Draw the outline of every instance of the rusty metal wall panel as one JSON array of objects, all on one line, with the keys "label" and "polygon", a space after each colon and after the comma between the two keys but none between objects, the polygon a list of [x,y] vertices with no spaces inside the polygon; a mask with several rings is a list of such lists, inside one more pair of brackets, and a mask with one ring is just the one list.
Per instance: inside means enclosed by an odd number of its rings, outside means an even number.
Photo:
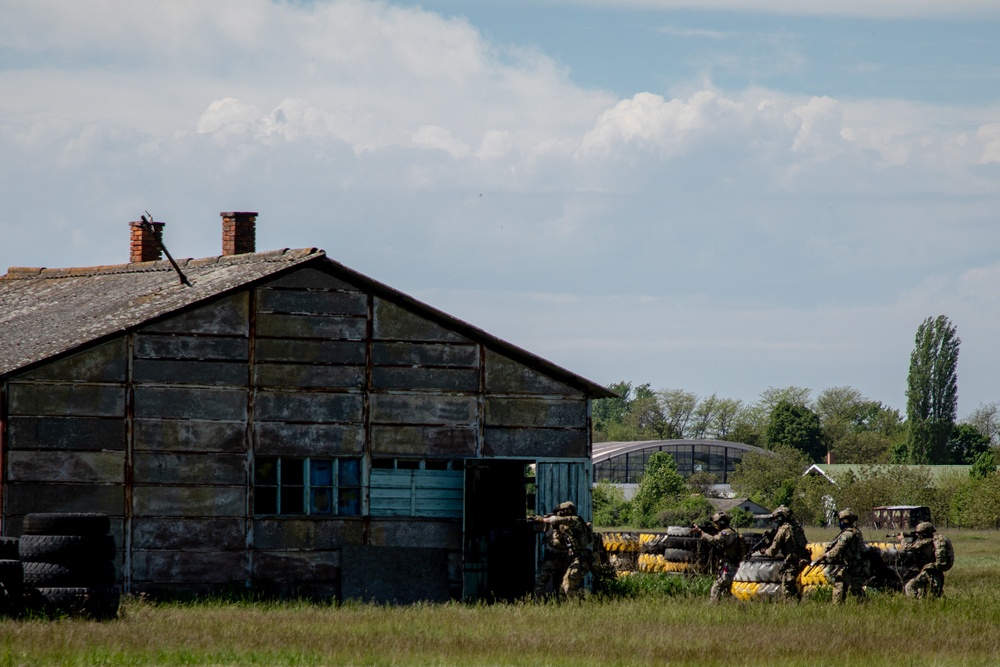
[{"label": "rusty metal wall panel", "polygon": [[120,484],[124,484],[124,452],[104,452],[86,451],[82,452],[45,450],[39,451],[16,450],[8,452],[7,465],[7,479],[14,482],[34,482]]},{"label": "rusty metal wall panel", "polygon": [[487,395],[485,402],[485,426],[561,427],[566,428],[578,428],[586,423],[587,413],[587,400],[555,400],[540,398],[515,398],[491,396]]},{"label": "rusty metal wall panel", "polygon": [[384,518],[371,520],[370,529],[371,544],[377,546],[420,547],[438,547],[457,550],[462,549],[462,527],[460,521],[448,520],[430,520],[410,521],[402,519],[396,520]]},{"label": "rusty metal wall panel", "polygon": [[371,429],[371,451],[373,455],[380,456],[462,458],[475,456],[478,437],[478,427],[474,426],[467,427],[445,426],[440,427],[424,426],[402,426],[374,425]]},{"label": "rusty metal wall panel", "polygon": [[162,518],[139,517],[132,521],[132,549],[142,550],[155,549],[159,550],[218,551],[243,550],[246,545],[246,521],[240,517],[229,517],[212,519]]},{"label": "rusty metal wall panel", "polygon": [[314,291],[274,289],[263,288],[257,291],[257,307],[260,312],[266,312],[296,314],[326,315],[367,316],[367,294],[352,292]]},{"label": "rusty metal wall panel", "polygon": [[173,453],[145,452],[139,451],[134,454],[133,465],[133,473],[134,479],[144,484],[209,485],[241,485],[247,483],[246,458],[245,454],[197,453]]},{"label": "rusty metal wall panel", "polygon": [[308,393],[269,391],[261,391],[257,394],[255,410],[257,419],[261,421],[276,421],[338,423],[360,422],[362,417],[363,398],[360,394],[342,393]]},{"label": "rusty metal wall panel", "polygon": [[450,369],[393,367],[375,366],[372,373],[372,385],[374,389],[424,389],[473,393],[479,389],[479,369]]},{"label": "rusty metal wall panel", "polygon": [[133,516],[170,517],[220,517],[245,516],[246,501],[246,487],[201,486],[176,487],[172,486],[151,486],[142,484],[137,480],[133,489]]},{"label": "rusty metal wall panel", "polygon": [[367,319],[359,317],[350,318],[344,317],[321,317],[297,315],[259,313],[257,317],[256,332],[258,336],[274,338],[291,338],[337,340],[364,340],[367,330]]},{"label": "rusty metal wall panel", "polygon": [[286,583],[309,589],[319,583],[339,584],[340,572],[340,549],[320,551],[254,551],[252,575],[255,583]]},{"label": "rusty metal wall panel", "polygon": [[255,385],[265,387],[347,388],[360,389],[366,385],[365,366],[348,366],[293,364],[255,364]]},{"label": "rusty metal wall panel", "polygon": [[245,422],[235,422],[201,421],[195,419],[173,420],[147,419],[136,419],[133,423],[133,447],[135,451],[149,450],[156,451],[244,452],[247,450]]},{"label": "rusty metal wall panel", "polygon": [[68,382],[124,382],[126,378],[125,351],[125,337],[121,337],[74,355],[50,363],[35,370],[17,376],[17,380],[56,380]]},{"label": "rusty metal wall panel", "polygon": [[38,512],[77,512],[82,511],[99,512],[111,515],[121,515],[125,497],[123,485],[77,484],[30,483],[6,482],[5,487],[6,496],[4,509],[5,515],[21,515]]},{"label": "rusty metal wall panel", "polygon": [[371,396],[371,422],[377,424],[416,424],[439,425],[471,425],[477,423],[478,417],[477,400],[475,396],[459,396],[440,394],[399,393],[401,394],[375,394]]},{"label": "rusty metal wall panel", "polygon": [[348,544],[362,544],[364,540],[365,524],[361,519],[312,519],[269,518],[253,520],[254,549],[267,550],[325,550]]},{"label": "rusty metal wall panel", "polygon": [[7,447],[11,451],[19,449],[31,450],[38,449],[67,450],[109,450],[124,451],[126,432],[124,419],[119,418],[51,417],[13,417],[9,419]]},{"label": "rusty metal wall panel", "polygon": [[184,333],[247,336],[249,329],[248,325],[249,301],[247,292],[241,292],[168,318],[139,329],[144,333]]},{"label": "rusty metal wall panel", "polygon": [[247,390],[242,388],[156,387],[139,385],[135,389],[135,406],[134,413],[136,418],[155,418],[235,421],[245,421],[247,417]]},{"label": "rusty metal wall panel", "polygon": [[300,289],[324,289],[346,291],[359,291],[355,286],[325,272],[309,268],[302,268],[265,284],[265,287]]},{"label": "rusty metal wall panel", "polygon": [[366,363],[367,354],[365,341],[329,341],[259,338],[255,344],[255,359],[257,363],[266,362],[287,362],[305,364],[338,364],[362,366]]},{"label": "rusty metal wall panel", "polygon": [[134,362],[133,378],[136,383],[184,384],[225,386],[232,385],[246,385],[248,380],[248,366],[245,362],[153,360],[139,359]]},{"label": "rusty metal wall panel", "polygon": [[375,342],[373,346],[373,363],[379,365],[449,367],[458,368],[477,368],[479,361],[478,345],[466,344],[416,343],[408,342]]},{"label": "rusty metal wall panel", "polygon": [[215,360],[247,361],[249,346],[247,338],[232,337],[177,335],[135,335],[135,356],[139,359]]},{"label": "rusty metal wall panel", "polygon": [[484,456],[524,457],[522,458],[575,458],[589,456],[589,434],[584,430],[558,429],[531,429],[527,428],[515,429],[491,427],[485,429],[483,452]]},{"label": "rusty metal wall panel", "polygon": [[347,454],[359,454],[363,453],[364,437],[364,429],[362,424],[293,424],[276,422],[255,424],[255,451],[257,455],[318,456],[333,456]]},{"label": "rusty metal wall panel", "polygon": [[486,389],[487,393],[516,394],[538,394],[572,396],[584,398],[584,394],[517,362],[491,351],[487,350],[485,364],[485,375]]},{"label": "rusty metal wall panel", "polygon": [[25,415],[124,417],[125,395],[124,387],[112,385],[82,384],[75,385],[63,384],[24,384],[12,381],[8,386],[8,408],[10,416]]},{"label": "rusty metal wall panel", "polygon": [[575,503],[578,515],[585,521],[592,521],[592,462],[588,458],[575,461],[539,461],[536,465],[536,511],[540,514],[551,513],[559,503],[569,500]]},{"label": "rusty metal wall panel", "polygon": [[177,587],[186,583],[219,585],[230,584],[242,586],[245,580],[247,567],[246,554],[242,551],[200,551],[132,550],[132,582],[140,589],[144,583],[149,583]]},{"label": "rusty metal wall panel", "polygon": [[407,341],[472,343],[470,340],[431,321],[383,299],[375,297],[374,302],[374,310],[373,333],[375,340],[384,340]]}]

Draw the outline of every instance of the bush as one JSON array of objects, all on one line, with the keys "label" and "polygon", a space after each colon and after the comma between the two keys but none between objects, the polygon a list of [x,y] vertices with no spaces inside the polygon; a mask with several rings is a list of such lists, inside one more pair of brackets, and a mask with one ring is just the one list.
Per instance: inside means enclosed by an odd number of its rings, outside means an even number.
[{"label": "bush", "polygon": [[598,526],[620,526],[626,524],[630,511],[630,504],[624,499],[624,489],[603,479],[595,485],[592,491],[593,517],[593,525]]},{"label": "bush", "polygon": [[657,525],[662,527],[678,525],[683,526],[689,526],[696,523],[700,524],[709,520],[715,510],[713,505],[702,496],[690,496],[662,509],[656,516]]}]

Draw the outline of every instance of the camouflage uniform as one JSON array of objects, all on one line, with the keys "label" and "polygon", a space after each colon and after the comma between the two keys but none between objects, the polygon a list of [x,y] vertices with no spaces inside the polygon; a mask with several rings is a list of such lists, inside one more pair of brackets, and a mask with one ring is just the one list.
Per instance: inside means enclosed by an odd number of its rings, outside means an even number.
[{"label": "camouflage uniform", "polygon": [[569,502],[560,504],[556,515],[534,518],[538,522],[544,524],[545,529],[544,548],[544,556],[536,576],[534,590],[536,596],[542,596],[551,580],[556,591],[568,596],[582,593],[584,579],[591,566],[589,532],[583,520],[575,514],[575,506]]},{"label": "camouflage uniform", "polygon": [[761,554],[768,557],[784,557],[784,562],[780,570],[782,594],[786,600],[792,599],[801,600],[801,592],[798,586],[798,576],[809,562],[809,552],[806,546],[808,542],[801,524],[791,516],[791,511],[782,505],[771,516],[783,521],[779,526],[769,544],[760,550]]},{"label": "camouflage uniform", "polygon": [[864,538],[860,530],[854,524],[858,517],[849,510],[845,510],[840,513],[842,521],[845,514],[854,518],[846,525],[842,526],[842,531],[831,544],[826,553],[817,560],[821,562],[826,562],[837,566],[833,588],[833,603],[843,603],[849,593],[862,600],[865,596],[864,584],[864,562],[862,550],[865,546]]},{"label": "camouflage uniform", "polygon": [[717,603],[722,598],[731,594],[732,583],[742,555],[742,538],[736,531],[729,527],[729,517],[721,512],[713,516],[713,521],[720,530],[714,535],[702,533],[700,537],[703,543],[709,547],[718,561],[719,569],[717,577],[711,588],[710,595],[710,602]]},{"label": "camouflage uniform", "polygon": [[[907,580],[904,586],[904,592],[908,597],[921,598],[930,595],[936,597],[943,595],[944,576],[941,570],[937,567],[936,546],[933,525],[922,523],[918,526],[918,536],[913,542],[903,544],[900,550],[903,554],[912,554],[914,564],[921,569],[915,576]],[[930,526],[930,531],[920,531],[925,526]]]}]

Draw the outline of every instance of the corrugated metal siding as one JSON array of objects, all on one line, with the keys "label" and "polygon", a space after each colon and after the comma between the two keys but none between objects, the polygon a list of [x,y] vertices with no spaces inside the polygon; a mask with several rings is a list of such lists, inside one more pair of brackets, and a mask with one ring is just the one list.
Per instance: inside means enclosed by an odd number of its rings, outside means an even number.
[{"label": "corrugated metal siding", "polygon": [[373,516],[401,516],[447,518],[461,518],[463,511],[463,471],[440,471],[373,469],[370,474],[369,512]]},{"label": "corrugated metal siding", "polygon": [[569,500],[576,504],[578,515],[585,521],[592,521],[592,498],[591,493],[592,469],[590,458],[570,461],[539,461],[536,466],[536,511],[540,514],[552,513],[559,503]]}]

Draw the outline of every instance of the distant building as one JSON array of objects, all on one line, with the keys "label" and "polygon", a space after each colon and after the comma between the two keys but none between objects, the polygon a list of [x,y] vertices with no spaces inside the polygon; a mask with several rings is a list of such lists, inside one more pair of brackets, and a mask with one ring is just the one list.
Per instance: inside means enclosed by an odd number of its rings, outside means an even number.
[{"label": "distant building", "polygon": [[673,456],[679,473],[686,478],[698,472],[711,473],[719,484],[728,484],[730,475],[746,454],[753,453],[773,455],[766,450],[745,444],[727,441],[703,439],[674,439],[668,440],[612,442],[593,443],[594,480],[624,485],[638,484],[650,457],[657,452],[666,452]]}]

